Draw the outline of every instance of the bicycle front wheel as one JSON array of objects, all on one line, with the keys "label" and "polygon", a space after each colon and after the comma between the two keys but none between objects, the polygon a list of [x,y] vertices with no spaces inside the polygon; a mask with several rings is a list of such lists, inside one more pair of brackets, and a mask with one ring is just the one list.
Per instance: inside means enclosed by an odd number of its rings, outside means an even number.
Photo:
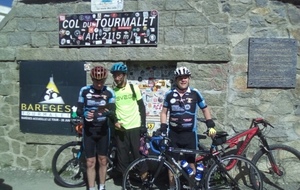
[{"label": "bicycle front wheel", "polygon": [[[266,190],[272,189],[276,190],[277,189],[281,189],[279,190],[285,189],[289,190],[293,189],[298,190],[300,189],[300,152],[293,148],[288,146],[279,144],[270,145],[270,151],[266,152],[265,150],[261,150],[257,152],[254,156],[252,160],[256,165],[261,172],[262,177],[264,182],[264,186]],[[269,160],[268,154],[272,154],[276,163],[276,165]],[[279,172],[275,172],[272,166],[276,167],[277,164]]]},{"label": "bicycle front wheel", "polygon": [[82,155],[82,149],[81,151],[82,143],[83,142],[78,141],[74,141],[63,145],[56,151],[53,157],[52,162],[52,171],[56,181],[61,185],[65,187],[77,187],[84,186],[86,177],[85,170],[85,164],[84,155]]},{"label": "bicycle front wheel", "polygon": [[251,161],[244,157],[235,155],[228,155],[230,156],[221,157],[220,162],[216,162],[210,167],[205,176],[205,185],[206,189],[219,189],[248,190],[252,189],[259,190],[263,189],[262,179],[260,173],[258,169]]},{"label": "bicycle front wheel", "polygon": [[[137,159],[130,164],[127,168],[124,174],[123,179],[122,186],[124,190],[144,189],[151,190],[157,189],[158,190],[164,190],[169,189],[169,183],[168,170],[173,176],[174,182],[176,190],[180,190],[180,182],[178,176],[173,168],[169,162],[163,161],[159,158],[154,156],[147,156],[149,157],[144,157]],[[146,167],[146,171],[140,171],[141,164]]]}]

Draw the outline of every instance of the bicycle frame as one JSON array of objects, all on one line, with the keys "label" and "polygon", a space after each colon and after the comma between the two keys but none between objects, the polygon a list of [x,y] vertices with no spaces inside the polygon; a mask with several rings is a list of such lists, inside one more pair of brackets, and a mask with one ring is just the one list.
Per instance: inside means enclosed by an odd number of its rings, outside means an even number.
[{"label": "bicycle frame", "polygon": [[[268,150],[270,150],[269,145],[266,139],[258,125],[260,123],[264,125],[265,128],[268,125],[273,126],[264,120],[260,118],[256,118],[258,119],[253,119],[251,123],[250,128],[242,132],[241,132],[230,138],[223,144],[227,145],[228,146],[224,148],[225,154],[227,150],[233,147],[237,146],[238,148],[236,152],[233,153],[236,155],[240,155],[244,154],[244,153],[252,139],[255,137],[253,136],[258,136],[258,137],[262,143],[262,144],[261,148],[266,152],[269,160],[271,164],[273,170],[277,175],[281,176],[283,173],[279,168],[274,158],[272,153]],[[225,169],[230,169],[237,163],[233,161],[233,162],[227,165]],[[200,161],[204,158],[200,156],[196,158],[196,161]]]},{"label": "bicycle frame", "polygon": [[[176,160],[170,155],[164,151],[159,154],[158,158],[160,159],[160,163],[150,183],[154,183],[155,179],[158,177],[161,170],[163,166],[164,162],[168,161],[175,167],[174,169],[178,171],[177,174],[182,174],[187,181],[189,185],[193,186],[191,187],[196,187],[197,183],[191,178],[190,177]],[[212,159],[218,163],[219,165],[220,156],[221,158],[220,153],[216,147],[216,149],[212,147],[210,150],[198,150],[188,149],[178,148],[168,147],[168,152],[178,153],[187,154],[199,154],[203,156],[203,158],[208,159]],[[236,181],[226,172],[228,168],[224,168],[223,172],[237,185]]]}]

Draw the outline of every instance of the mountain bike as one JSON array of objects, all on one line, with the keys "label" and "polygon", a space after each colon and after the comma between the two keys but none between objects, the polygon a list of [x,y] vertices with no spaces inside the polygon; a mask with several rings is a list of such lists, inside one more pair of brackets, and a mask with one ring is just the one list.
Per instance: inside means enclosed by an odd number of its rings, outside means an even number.
[{"label": "mountain bike", "polygon": [[[179,148],[169,147],[170,141],[169,137],[154,134],[152,137],[146,136],[145,140],[149,146],[149,149],[157,155],[144,155],[131,163],[127,168],[123,176],[122,187],[127,190],[138,189],[160,189],[158,190],[168,189],[168,172],[172,173],[176,190],[187,189],[236,189],[245,190],[250,189],[263,190],[263,183],[258,168],[248,159],[242,156],[234,155],[230,155],[222,157],[217,145],[226,141],[227,132],[218,133],[213,139],[211,148],[208,150],[195,150]],[[171,156],[171,152],[183,154],[198,154],[202,156],[202,160],[205,166],[202,180],[196,180],[193,176],[191,177],[177,161]],[[139,168],[141,164],[148,166],[146,178],[141,179]],[[236,164],[229,164],[233,162]],[[183,182],[184,179],[186,183]]]},{"label": "mountain bike", "polygon": [[[244,155],[252,139],[256,136],[259,140],[261,144],[259,150],[256,152],[251,161],[256,165],[261,172],[262,177],[264,182],[264,189],[269,190],[277,189],[280,190],[286,189],[291,190],[300,190],[300,152],[297,150],[289,146],[281,144],[275,144],[269,145],[267,138],[265,134],[267,127],[274,128],[267,120],[260,118],[253,119],[249,128],[245,131],[239,132],[234,129],[237,134],[230,138],[223,144],[221,146],[223,151],[225,151],[225,154]],[[201,156],[195,159],[202,160]]]},{"label": "mountain bike", "polygon": [[[86,162],[84,153],[84,149],[82,141],[82,118],[76,118],[71,120],[71,128],[76,130],[76,136],[78,140],[69,142],[61,146],[55,153],[52,160],[52,170],[55,180],[61,185],[65,187],[78,187],[86,185]],[[116,150],[115,145],[111,139],[108,157],[108,165],[107,170],[108,176],[115,166],[116,158]]]}]

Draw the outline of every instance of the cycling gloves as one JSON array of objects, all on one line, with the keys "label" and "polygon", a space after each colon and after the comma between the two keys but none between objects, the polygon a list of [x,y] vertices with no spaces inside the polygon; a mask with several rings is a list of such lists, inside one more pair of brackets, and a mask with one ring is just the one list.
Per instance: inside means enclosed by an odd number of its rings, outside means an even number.
[{"label": "cycling gloves", "polygon": [[216,130],[214,129],[215,125],[214,121],[212,119],[208,119],[207,121],[206,119],[206,125],[208,129],[207,132],[208,132],[208,136],[210,136],[210,137],[215,135],[216,134]]}]

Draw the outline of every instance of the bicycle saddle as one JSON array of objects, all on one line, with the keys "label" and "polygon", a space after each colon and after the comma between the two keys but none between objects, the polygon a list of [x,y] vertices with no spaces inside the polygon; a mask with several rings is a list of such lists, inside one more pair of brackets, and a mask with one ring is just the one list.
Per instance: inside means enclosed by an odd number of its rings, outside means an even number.
[{"label": "bicycle saddle", "polygon": [[216,145],[220,145],[226,142],[226,138],[228,135],[228,133],[224,131],[218,131],[213,139],[213,143],[211,144]]}]

